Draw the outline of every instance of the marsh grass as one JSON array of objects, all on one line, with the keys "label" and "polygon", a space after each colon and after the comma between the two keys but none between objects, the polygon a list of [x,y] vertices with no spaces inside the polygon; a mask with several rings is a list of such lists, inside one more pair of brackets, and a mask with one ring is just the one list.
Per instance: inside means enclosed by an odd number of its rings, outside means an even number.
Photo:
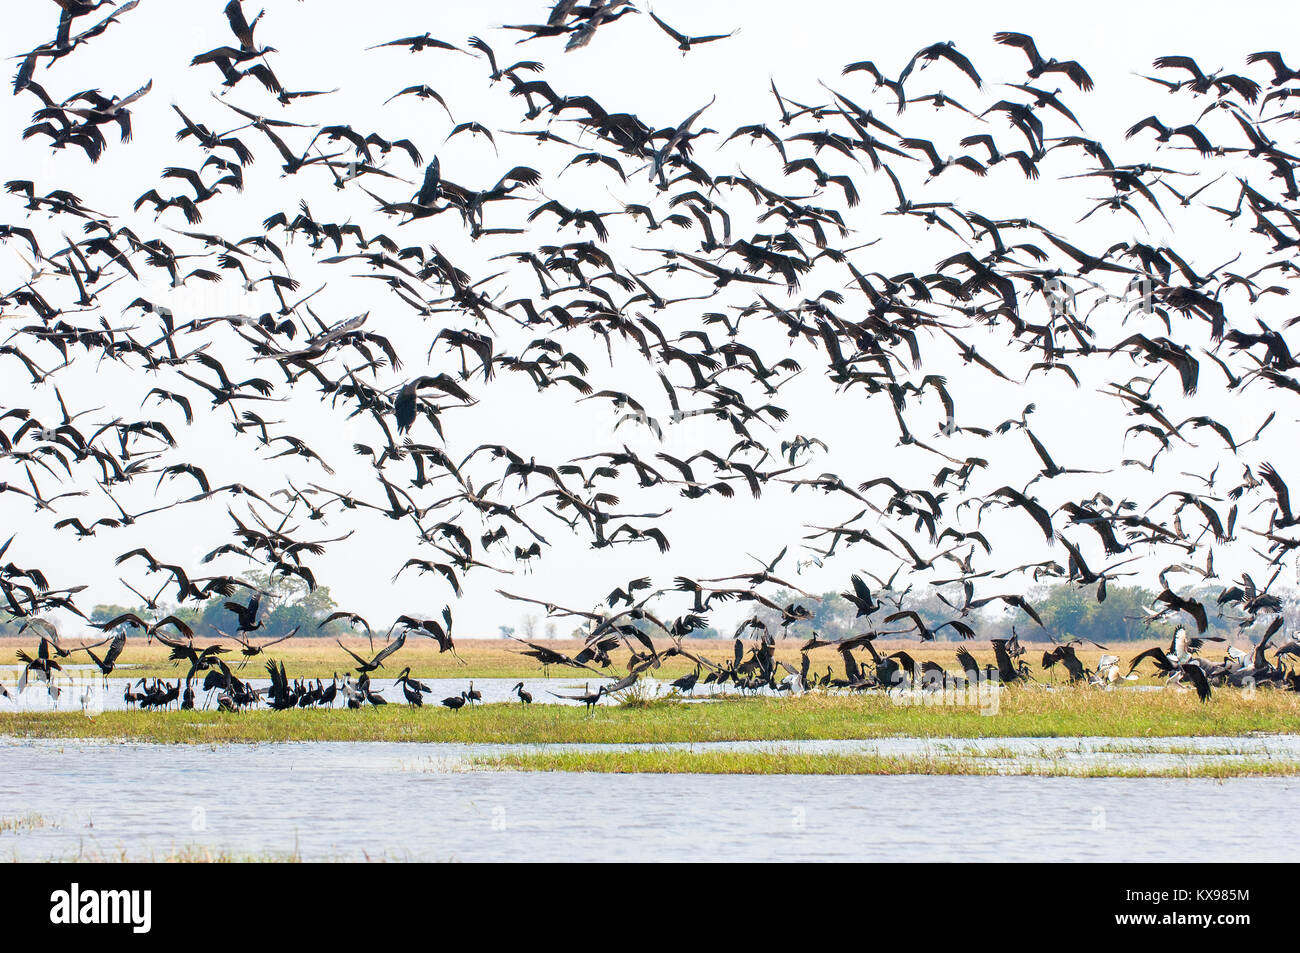
[{"label": "marsh grass", "polygon": [[14,817],[0,817],[0,834],[22,832],[46,828],[56,828],[59,824],[50,818],[35,812],[29,812],[20,816]]},{"label": "marsh grass", "polygon": [[[261,863],[286,864],[349,862],[358,861],[369,863],[409,862],[416,859],[404,851],[371,854],[364,852],[359,857],[343,856],[303,857],[297,848],[286,852],[247,852],[197,845],[182,845],[160,850],[132,851],[122,846],[109,850],[83,847],[75,853],[41,859],[56,863],[169,863],[230,864]],[[20,853],[14,852],[0,859],[11,862],[22,862],[24,858]],[[453,856],[442,860],[455,860]]]},{"label": "marsh grass", "polygon": [[992,760],[1023,758],[1057,758],[1067,756],[1122,755],[1145,756],[1153,755],[1199,757],[1249,757],[1270,758],[1270,753],[1246,747],[1217,745],[1201,746],[1156,741],[1141,743],[1121,740],[1092,744],[1077,743],[1064,746],[1051,746],[1043,745],[1030,749],[1001,746],[972,747],[968,746],[939,746],[941,753]]},{"label": "marsh grass", "polygon": [[651,687],[644,682],[637,682],[628,689],[621,692],[616,696],[612,696],[618,707],[625,710],[638,710],[642,711],[672,706],[680,704],[681,698],[676,689],[670,689],[668,693],[662,695],[658,694],[656,689]]},{"label": "marsh grass", "polygon": [[605,702],[589,713],[579,706],[488,704],[457,713],[430,706],[418,710],[395,704],[360,711],[336,710],[249,711],[244,713],[111,711],[92,718],[77,712],[0,712],[0,735],[24,738],[55,738],[200,744],[305,741],[387,741],[518,743],[627,743],[855,739],[895,737],[962,738],[999,737],[1076,737],[1143,738],[1295,732],[1300,726],[1300,695],[1262,690],[1250,696],[1234,691],[1218,691],[1206,705],[1184,688],[1153,692],[1103,691],[1082,686],[1048,691],[1031,686],[1003,691],[997,714],[985,715],[977,707],[900,705],[887,696],[810,693],[794,697],[727,698],[696,705],[661,699],[624,706]]},{"label": "marsh grass", "polygon": [[1195,763],[1175,766],[1110,763],[1077,764],[1057,759],[1043,760],[1032,758],[1006,762],[967,757],[888,755],[851,753],[747,752],[723,751],[694,752],[672,749],[607,752],[588,751],[504,754],[470,759],[470,765],[479,769],[552,772],[742,775],[932,775],[1017,776],[1088,778],[1180,778],[1223,779],[1241,777],[1300,776],[1300,763],[1268,760]]},{"label": "marsh grass", "polygon": [[1103,754],[1130,754],[1134,755],[1157,754],[1188,756],[1238,757],[1264,756],[1268,755],[1248,747],[1215,745],[1211,746],[1199,746],[1184,744],[1137,744],[1121,741],[1113,741],[1097,745],[1089,750]]},{"label": "marsh grass", "polygon": [[[75,853],[47,858],[53,862],[66,863],[195,863],[216,864],[239,863],[301,863],[305,861],[296,847],[289,852],[244,852],[191,844],[170,847],[162,850],[132,851],[123,846],[107,849],[83,843]],[[15,862],[21,861],[21,855],[15,853],[9,859]]]},{"label": "marsh grass", "polygon": [[184,845],[159,853],[151,853],[146,857],[150,862],[165,863],[208,863],[213,864],[236,863],[302,863],[303,859],[297,848],[290,852],[233,852],[228,850],[197,845]]}]

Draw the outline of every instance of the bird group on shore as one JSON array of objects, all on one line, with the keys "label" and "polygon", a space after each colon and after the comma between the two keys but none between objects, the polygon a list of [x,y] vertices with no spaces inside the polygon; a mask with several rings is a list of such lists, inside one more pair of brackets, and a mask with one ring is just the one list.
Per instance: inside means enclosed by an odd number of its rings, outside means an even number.
[{"label": "bird group on shore", "polygon": [[[1278,617],[1249,654],[1231,645],[1218,663],[1200,654],[1209,642],[1223,642],[1222,636],[1193,637],[1180,625],[1167,648],[1153,647],[1134,655],[1123,672],[1120,656],[1093,642],[1103,653],[1092,669],[1075,652],[1088,639],[1068,639],[1043,652],[1037,676],[1018,637],[990,640],[994,659],[981,666],[965,645],[956,650],[957,669],[950,670],[933,659],[916,660],[906,649],[882,654],[871,635],[831,642],[814,637],[799,647],[799,667],[776,657],[775,643],[764,639],[751,646],[736,638],[731,658],[714,661],[692,646],[628,659],[628,674],[592,685],[588,680],[579,692],[547,692],[554,698],[580,703],[590,712],[605,697],[618,697],[666,659],[679,656],[694,665],[694,670],[666,683],[673,696],[694,697],[697,688],[709,688],[709,698],[727,694],[801,694],[807,692],[995,692],[1012,685],[1054,681],[1058,665],[1068,684],[1107,688],[1140,678],[1135,672],[1148,660],[1168,685],[1190,685],[1202,702],[1210,700],[1213,688],[1265,688],[1300,693],[1300,673],[1289,663],[1300,656],[1300,639],[1293,637],[1273,642],[1283,624]],[[220,657],[228,649],[215,644],[195,653],[191,644],[176,642],[170,656],[177,664],[188,663],[186,675],[174,683],[158,678],[127,681],[122,692],[126,708],[193,710],[197,707],[239,712],[263,704],[272,711],[336,706],[336,701],[353,710],[389,704],[362,659],[356,676],[334,673],[328,686],[319,678],[289,680],[283,662],[265,662],[269,685],[257,686],[238,676]],[[32,681],[44,683],[51,697],[57,700],[62,691],[54,673],[63,670],[57,659],[83,651],[93,659],[92,647],[67,645],[42,637],[33,655],[19,649],[17,659],[25,665],[16,687],[20,696]],[[435,689],[412,675],[408,665],[391,682],[409,706],[420,708]],[[439,705],[455,712],[484,700],[472,679],[465,690],[440,700]],[[829,647],[838,654],[843,676],[829,663],[824,672],[814,671],[811,651]],[[522,706],[532,705],[534,696],[519,681],[509,690]],[[562,655],[561,666],[586,667]],[[16,697],[0,684],[0,698]],[[119,650],[124,640],[120,634],[112,642]]]},{"label": "bird group on shore", "polygon": [[[1281,574],[1300,553],[1300,515],[1289,502],[1287,457],[1300,385],[1284,300],[1300,272],[1300,143],[1294,139],[1300,76],[1279,51],[1254,52],[1235,73],[1164,54],[1133,85],[1169,97],[1157,115],[1127,117],[1119,136],[1091,138],[1101,77],[1021,32],[995,32],[983,59],[949,41],[848,63],[831,82],[754,80],[766,111],[730,130],[718,95],[681,104],[659,94],[640,116],[601,90],[552,86],[542,59],[507,62],[504,43],[581,58],[640,30],[676,62],[724,55],[744,34],[646,16],[628,0],[558,0],[544,18],[461,40],[424,33],[357,44],[366,113],[330,112],[339,92],[293,81],[279,57],[293,31],[265,35],[301,11],[254,12],[248,0],[225,3],[226,43],[192,56],[187,80],[212,87],[162,103],[143,58],[117,76],[68,75],[88,45],[129,51],[139,0],[55,0],[54,36],[19,54],[11,92],[33,108],[5,183],[0,330],[0,509],[17,529],[0,547],[0,613],[40,637],[21,674],[51,683],[62,659],[82,651],[105,679],[119,668],[129,639],[159,640],[189,673],[177,682],[136,681],[123,697],[139,708],[193,707],[198,686],[224,708],[384,704],[369,680],[411,639],[454,653],[453,607],[472,581],[518,576],[494,597],[573,625],[583,644],[572,656],[527,638],[520,652],[540,663],[610,676],[614,649],[628,650],[627,672],[570,697],[590,708],[672,657],[695,666],[674,688],[727,684],[743,692],[873,688],[994,673],[1006,685],[1045,675],[1111,685],[1145,662],[1208,698],[1213,687],[1296,688]],[[1101,603],[1117,578],[1159,580],[1144,622],[1180,628],[1169,649],[1087,669],[1070,643],[1055,644],[1032,675],[1016,639],[994,639],[995,664],[980,668],[967,651],[954,671],[874,649],[875,638],[976,639],[990,611],[1043,628],[1032,590],[1056,580]],[[328,582],[326,558],[364,560],[398,581],[424,580],[418,605],[385,627],[344,609],[319,624],[385,640],[368,658],[338,641],[357,677],[288,681],[282,662],[266,662],[271,687],[252,689],[221,656],[266,657],[267,577],[314,592]],[[781,494],[833,512],[772,541],[780,555],[704,575],[672,545],[683,519]],[[548,454],[543,433],[508,446],[467,418],[517,385],[549,407],[610,414],[593,452]],[[558,540],[602,553],[635,547],[645,574],[571,607],[520,590],[554,564]],[[136,139],[174,133],[177,156],[136,200],[113,185],[88,202],[56,179],[141,150]],[[838,565],[861,634],[805,644],[802,669],[776,660],[777,640],[817,619],[818,602],[797,576]],[[1076,434],[1039,425],[1022,389],[1054,387],[1127,456],[1113,461],[1077,450]],[[118,573],[146,606],[98,623],[99,638],[61,646],[53,619],[90,624],[88,605]],[[830,441],[809,428],[834,415],[860,422],[849,475],[830,471]],[[707,659],[689,646],[727,610],[740,608],[732,659]],[[1200,655],[1214,613],[1255,649],[1211,663]],[[222,603],[233,631],[204,646],[182,610]],[[845,676],[812,674],[807,652],[828,645],[842,657]],[[430,690],[406,669],[396,680],[405,703],[422,706]],[[398,533],[405,546],[363,549],[354,533]],[[394,92],[388,79],[403,61],[426,79]],[[210,308],[194,288],[225,289],[233,308]],[[1015,416],[992,415],[983,393],[1016,400]],[[457,711],[481,700],[472,686],[439,704]],[[800,413],[794,391],[817,386],[812,414]],[[532,164],[509,165],[510,142],[527,144]],[[472,68],[479,101],[449,77]],[[421,122],[393,129],[404,109],[430,110]],[[248,199],[259,182],[276,197],[274,209]],[[1009,214],[1010,197],[1028,197],[1031,215]],[[934,593],[951,612],[921,611]],[[89,580],[68,568],[103,563]],[[22,165],[40,147],[40,173]]]}]

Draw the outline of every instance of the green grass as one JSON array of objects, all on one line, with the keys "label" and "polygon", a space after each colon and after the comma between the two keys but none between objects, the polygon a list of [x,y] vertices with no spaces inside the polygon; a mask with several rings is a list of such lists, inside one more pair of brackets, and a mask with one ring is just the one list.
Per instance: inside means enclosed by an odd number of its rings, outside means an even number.
[{"label": "green grass", "polygon": [[997,714],[985,715],[973,707],[899,705],[888,697],[813,694],[797,697],[734,698],[699,704],[661,702],[626,708],[605,704],[590,714],[575,706],[492,704],[456,713],[433,706],[415,710],[396,704],[361,711],[335,710],[256,711],[234,714],[214,712],[107,712],[92,718],[76,712],[0,713],[0,735],[27,738],[101,739],[169,743],[320,741],[395,741],[529,743],[625,743],[847,739],[894,737],[1064,737],[1097,736],[1125,738],[1286,733],[1300,729],[1300,695],[1262,690],[1249,697],[1234,691],[1219,691],[1203,706],[1190,691],[1107,692],[1081,687],[1048,692],[1031,687],[1004,691]]},{"label": "green grass", "polygon": [[1119,742],[1109,742],[1094,747],[1092,751],[1103,754],[1130,754],[1135,755],[1160,754],[1191,756],[1244,757],[1260,753],[1244,746],[1199,746],[1183,744],[1172,744],[1156,746]]},{"label": "green grass", "polygon": [[872,754],[802,753],[777,751],[755,752],[714,751],[698,752],[673,749],[608,752],[571,752],[508,754],[470,759],[469,765],[480,769],[557,772],[684,774],[801,775],[932,775],[1159,778],[1226,778],[1300,775],[1300,763],[1266,760],[1222,762],[1208,759],[1205,763],[1176,766],[1146,766],[1138,764],[1075,764],[1057,760],[1030,759],[1001,764],[970,757],[920,756],[895,756]]}]

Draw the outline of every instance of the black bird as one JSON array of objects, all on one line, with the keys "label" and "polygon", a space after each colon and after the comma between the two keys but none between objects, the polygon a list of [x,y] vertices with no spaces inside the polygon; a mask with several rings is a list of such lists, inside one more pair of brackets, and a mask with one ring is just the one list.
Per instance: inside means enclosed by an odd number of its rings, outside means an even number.
[{"label": "black bird", "polygon": [[383,662],[404,645],[406,636],[405,630],[380,650],[371,660],[367,661],[354,653],[341,643],[337,638],[335,642],[357,662],[357,670],[359,674],[363,675],[383,667]]},{"label": "black bird", "polygon": [[442,705],[454,711],[458,711],[467,704],[466,694],[463,692],[459,695],[448,697],[441,700]]},{"label": "black bird", "polygon": [[1265,62],[1273,68],[1275,74],[1271,84],[1276,87],[1300,79],[1300,71],[1287,67],[1280,53],[1273,51],[1266,51],[1248,54],[1246,62],[1251,64],[1259,62]]},{"label": "black bird", "polygon": [[1092,90],[1094,82],[1084,68],[1076,61],[1059,61],[1054,58],[1044,59],[1039,52],[1032,37],[1026,34],[1013,32],[1001,32],[994,34],[995,41],[1001,44],[1020,48],[1028,58],[1030,63],[1028,74],[1030,78],[1036,78],[1047,72],[1063,72],[1081,90],[1086,92]]},{"label": "black bird", "polygon": [[395,681],[402,686],[403,694],[409,704],[414,707],[423,707],[423,693],[429,693],[433,690],[417,680],[410,677],[410,670],[409,666],[400,673]]},{"label": "black bird", "polygon": [[1046,670],[1050,670],[1059,662],[1064,666],[1072,683],[1085,680],[1088,673],[1075,653],[1073,645],[1065,644],[1058,646],[1050,652],[1043,652],[1042,667]]},{"label": "black bird", "polygon": [[230,601],[224,602],[224,607],[235,614],[240,632],[252,632],[262,627],[264,620],[258,620],[258,613],[260,605],[261,594],[254,594],[246,604]]},{"label": "black bird", "polygon": [[125,634],[120,633],[112,639],[102,659],[96,656],[90,649],[86,649],[86,654],[100,671],[106,685],[108,676],[113,672],[116,666],[116,662],[125,647],[127,640]]},{"label": "black bird", "polygon": [[44,637],[39,641],[35,657],[20,649],[15,653],[19,662],[24,663],[24,667],[17,684],[20,693],[26,690],[29,674],[34,673],[38,679],[47,683],[50,687],[51,693],[55,693],[52,676],[54,671],[62,671],[62,667],[57,660],[51,657],[50,652],[51,643]]},{"label": "black bird", "polygon": [[589,713],[596,706],[602,696],[606,693],[604,685],[599,686],[595,692],[592,692],[589,687],[589,683],[585,683],[583,691],[579,694],[574,695],[566,694],[548,693],[558,698],[576,701],[583,703]]},{"label": "black bird", "polygon": [[847,600],[855,607],[857,618],[871,615],[881,607],[880,603],[873,598],[870,590],[860,575],[854,574],[851,578],[853,593],[847,592],[840,593],[841,597]]},{"label": "black bird", "polygon": [[367,48],[368,51],[387,47],[406,46],[412,53],[421,52],[427,49],[439,49],[460,52],[465,52],[455,45],[433,37],[427,31],[424,35],[404,37],[378,44]]},{"label": "black bird", "polygon": [[1191,681],[1196,691],[1199,700],[1203,703],[1208,702],[1212,694],[1210,684],[1205,671],[1199,664],[1189,662],[1179,666],[1178,670],[1181,677]]},{"label": "black bird", "polygon": [[660,28],[677,42],[679,48],[684,54],[688,52],[696,45],[711,42],[728,38],[734,35],[735,31],[727,34],[696,36],[687,36],[674,29],[651,11],[650,16]]},{"label": "black bird", "polygon": [[697,665],[694,671],[678,678],[671,682],[671,686],[680,692],[687,693],[692,693],[699,679],[701,672],[701,668]]}]

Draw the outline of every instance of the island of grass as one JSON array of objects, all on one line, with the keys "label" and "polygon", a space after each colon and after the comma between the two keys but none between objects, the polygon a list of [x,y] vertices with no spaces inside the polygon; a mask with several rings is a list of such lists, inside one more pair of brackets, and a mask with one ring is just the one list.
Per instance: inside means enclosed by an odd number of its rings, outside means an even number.
[{"label": "island of grass", "polygon": [[493,770],[602,773],[752,775],[878,775],[1017,776],[1089,778],[1169,778],[1222,779],[1244,777],[1291,777],[1300,775],[1300,761],[1263,758],[1225,760],[1211,755],[1174,765],[1134,763],[1084,762],[1031,758],[997,761],[962,755],[886,755],[871,753],[819,753],[776,751],[693,751],[678,749],[512,753],[470,758],[471,767]]}]

